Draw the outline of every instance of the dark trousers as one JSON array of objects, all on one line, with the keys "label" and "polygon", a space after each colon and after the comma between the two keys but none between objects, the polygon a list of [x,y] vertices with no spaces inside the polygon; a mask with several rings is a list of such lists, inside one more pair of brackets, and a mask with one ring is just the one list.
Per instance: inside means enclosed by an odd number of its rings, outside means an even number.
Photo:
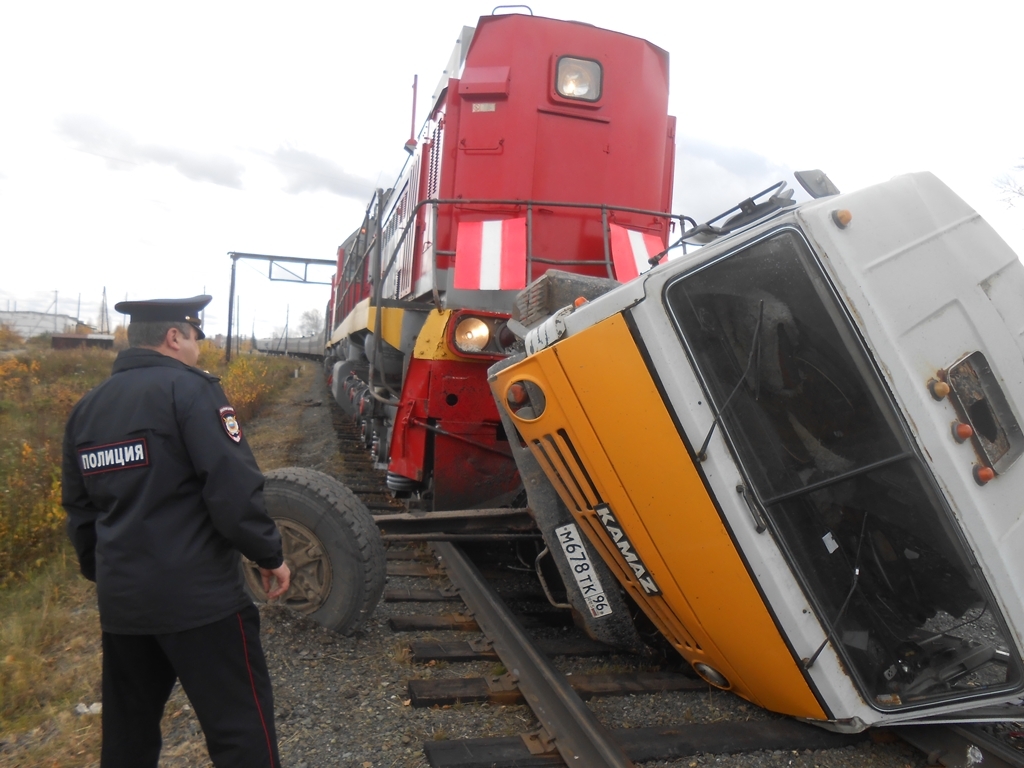
[{"label": "dark trousers", "polygon": [[157,635],[122,635],[103,632],[102,739],[101,768],[157,768],[161,744],[160,721],[175,680],[179,679],[202,726],[211,760],[217,768],[279,768],[270,679],[259,639],[259,611],[252,605],[215,623],[181,632]]}]

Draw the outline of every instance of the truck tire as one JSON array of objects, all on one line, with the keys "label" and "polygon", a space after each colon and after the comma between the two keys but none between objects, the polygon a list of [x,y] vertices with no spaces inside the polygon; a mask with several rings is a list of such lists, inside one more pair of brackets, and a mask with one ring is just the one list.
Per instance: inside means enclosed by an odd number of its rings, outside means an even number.
[{"label": "truck tire", "polygon": [[[386,572],[386,559],[383,544],[369,510],[352,492],[336,479],[314,470],[303,468],[284,468],[267,472],[264,495],[268,511],[281,532],[285,560],[292,573],[291,588],[278,600],[281,604],[309,617],[328,629],[343,634],[351,634],[372,614],[383,592]],[[258,601],[266,601],[258,567],[250,561],[243,559],[243,571],[247,588]]]}]

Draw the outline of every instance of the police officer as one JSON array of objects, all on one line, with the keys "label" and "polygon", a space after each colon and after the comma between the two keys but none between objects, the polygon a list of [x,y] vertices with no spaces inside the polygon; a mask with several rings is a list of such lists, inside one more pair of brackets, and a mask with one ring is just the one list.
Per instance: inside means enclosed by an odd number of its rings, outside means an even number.
[{"label": "police officer", "polygon": [[68,532],[77,552],[82,574],[97,584],[103,651],[102,768],[156,768],[161,745],[160,718],[175,680],[180,680],[203,728],[211,758],[216,767],[275,768],[279,766],[270,681],[259,638],[259,613],[243,590],[239,552],[258,564],[268,597],[275,598],[289,589],[290,573],[283,561],[281,538],[263,503],[263,477],[216,377],[196,368],[202,331],[198,316],[212,298],[206,295],[185,299],[120,302],[115,309],[132,317],[128,330],[130,348],[117,355],[110,378],[85,396],[73,410],[66,427],[63,461],[63,496]]}]

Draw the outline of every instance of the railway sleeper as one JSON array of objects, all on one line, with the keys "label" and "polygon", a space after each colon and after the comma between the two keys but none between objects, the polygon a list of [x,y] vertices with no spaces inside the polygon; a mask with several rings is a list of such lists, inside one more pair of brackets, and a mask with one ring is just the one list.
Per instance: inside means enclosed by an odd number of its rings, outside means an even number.
[{"label": "railway sleeper", "polygon": [[425,589],[399,588],[386,588],[384,595],[385,602],[456,602],[460,600],[457,592],[451,589]]},{"label": "railway sleeper", "polygon": [[394,561],[387,561],[387,576],[392,577],[434,577],[442,575],[443,571],[437,565],[422,562]]},{"label": "railway sleeper", "polygon": [[[385,590],[384,597],[385,602],[453,602],[461,600],[457,591],[452,586],[441,589],[425,589],[390,587]],[[542,592],[522,590],[516,590],[501,594],[504,600],[509,601],[549,603],[546,597]]]},{"label": "railway sleeper", "polygon": [[[421,614],[394,616],[389,619],[389,626],[394,631],[420,631],[443,630],[479,632],[480,628],[472,617],[463,613],[450,613],[439,615]],[[567,612],[544,611],[517,614],[521,625],[526,629],[541,628],[565,628],[573,626],[572,615]]]},{"label": "railway sleeper", "polygon": [[[839,748],[860,743],[869,737],[865,734],[839,734],[791,720],[775,719],[767,721],[753,721],[699,724],[686,723],[665,727],[612,729],[612,735],[632,761],[664,760],[687,757],[699,754],[730,754],[763,750],[797,751]],[[437,768],[535,768],[566,765],[554,748],[554,741],[544,734],[532,733],[513,737],[425,742],[423,748],[430,766]]]},{"label": "railway sleeper", "polygon": [[[487,677],[448,679],[414,679],[408,681],[408,689],[412,707],[424,707],[485,701],[492,704],[507,705],[525,703],[514,676],[506,674]],[[583,700],[598,696],[608,696],[680,691],[705,690],[709,687],[705,681],[679,673],[661,672],[630,672],[572,675],[567,678],[571,686]]]},{"label": "railway sleeper", "polygon": [[386,560],[392,561],[434,562],[433,557],[429,554],[416,549],[401,549],[389,546],[386,550]]},{"label": "railway sleeper", "polygon": [[[491,661],[499,658],[490,641],[481,639],[472,641],[438,641],[434,640],[416,641],[410,643],[410,661],[417,663],[432,661],[462,662],[467,661]],[[591,657],[607,655],[620,652],[613,647],[588,639],[538,639],[534,643],[540,652],[549,657],[562,656]]]}]

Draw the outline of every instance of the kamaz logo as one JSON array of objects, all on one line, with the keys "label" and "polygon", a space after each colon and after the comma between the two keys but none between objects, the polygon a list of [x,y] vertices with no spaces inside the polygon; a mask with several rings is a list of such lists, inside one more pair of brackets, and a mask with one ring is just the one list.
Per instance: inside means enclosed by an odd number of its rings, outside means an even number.
[{"label": "kamaz logo", "polygon": [[648,595],[660,595],[660,591],[648,570],[634,550],[633,546],[612,513],[608,505],[602,504],[595,509],[604,528],[615,544],[627,564],[634,572],[641,586]]}]

